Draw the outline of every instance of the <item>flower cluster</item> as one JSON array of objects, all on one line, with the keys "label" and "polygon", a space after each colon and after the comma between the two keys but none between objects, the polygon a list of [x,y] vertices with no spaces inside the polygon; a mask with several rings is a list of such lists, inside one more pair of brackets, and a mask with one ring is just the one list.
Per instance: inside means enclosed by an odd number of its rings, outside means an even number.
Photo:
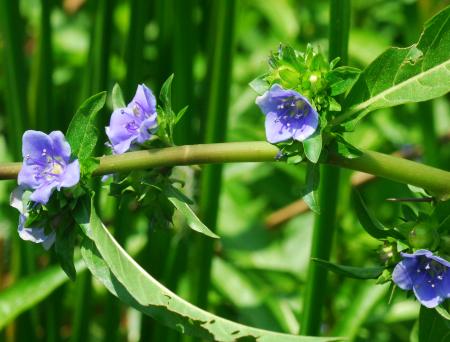
[{"label": "flower cluster", "polygon": [[106,133],[110,141],[114,153],[121,154],[129,150],[137,144],[142,144],[151,138],[157,125],[156,100],[151,90],[143,84],[138,86],[136,93],[134,97],[127,107],[114,109],[110,120],[110,124],[106,129]]}]

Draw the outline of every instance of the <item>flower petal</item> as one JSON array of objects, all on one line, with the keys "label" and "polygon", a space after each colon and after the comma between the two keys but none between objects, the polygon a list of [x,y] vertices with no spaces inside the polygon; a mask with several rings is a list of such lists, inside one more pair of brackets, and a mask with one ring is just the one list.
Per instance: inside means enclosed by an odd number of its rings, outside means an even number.
[{"label": "flower petal", "polygon": [[55,240],[55,232],[53,232],[48,235],[45,234],[45,230],[42,228],[25,228],[24,225],[26,221],[26,215],[20,215],[19,220],[18,233],[21,239],[26,241],[30,241],[36,243],[42,243],[45,249],[48,250],[53,244]]},{"label": "flower petal", "polygon": [[416,259],[405,259],[397,264],[392,274],[392,279],[401,289],[406,290],[411,290],[413,287],[413,283],[414,277],[418,263]]},{"label": "flower petal", "polygon": [[419,283],[414,284],[413,290],[416,297],[420,303],[428,308],[433,308],[439,305],[444,299],[440,294],[434,282],[423,281]]},{"label": "flower petal", "polygon": [[301,118],[297,119],[300,126],[295,132],[293,136],[294,139],[299,141],[303,141],[315,133],[319,123],[318,113],[316,111],[311,108],[308,114]]},{"label": "flower petal", "polygon": [[26,208],[24,208],[24,206],[22,198],[24,192],[24,188],[20,186],[17,186],[12,192],[10,196],[10,206],[17,209],[22,215],[26,212]]},{"label": "flower petal", "polygon": [[65,168],[61,178],[58,187],[58,191],[62,187],[70,187],[74,186],[79,183],[80,177],[80,167],[78,159],[67,165],[66,168]]},{"label": "flower petal", "polygon": [[152,115],[152,116],[142,122],[139,129],[139,134],[137,138],[137,142],[139,143],[143,143],[151,138],[152,134],[149,131],[157,126],[156,117],[156,115]]},{"label": "flower petal", "polygon": [[287,89],[283,89],[279,84],[273,84],[271,88],[262,95],[257,97],[255,102],[260,108],[262,112],[266,115],[271,112],[278,112],[278,106],[283,103],[283,99],[289,97],[301,97],[301,99],[305,99],[300,94],[293,90]]},{"label": "flower petal", "polygon": [[45,204],[48,202],[51,195],[53,191],[57,186],[58,184],[55,182],[51,182],[53,183],[45,184],[34,190],[30,197],[30,200],[38,203]]},{"label": "flower petal", "polygon": [[114,111],[111,117],[110,122],[110,126],[106,128],[106,133],[113,147],[114,152],[118,154],[124,153],[129,149],[131,144],[137,137],[139,133],[138,130],[133,131],[128,129],[127,125],[140,119],[133,115],[132,109],[127,108],[122,108]]},{"label": "flower petal", "polygon": [[23,135],[22,140],[22,154],[25,159],[28,154],[33,161],[39,161],[45,163],[47,159],[46,157],[42,155],[44,150],[53,155],[53,150],[52,141],[48,135],[42,132],[38,131],[31,130],[27,130]]},{"label": "flower petal", "polygon": [[265,122],[265,129],[267,141],[271,143],[275,143],[287,140],[292,137],[294,133],[292,128],[288,128],[285,124],[280,121],[277,114],[275,112],[271,112],[267,114]]},{"label": "flower petal", "polygon": [[143,115],[147,116],[152,114],[156,112],[156,100],[150,88],[149,88],[144,84],[140,84],[142,85],[138,85],[137,90],[133,99],[127,107],[132,107],[136,104],[144,111]]},{"label": "flower petal", "polygon": [[54,131],[49,134],[50,139],[52,140],[53,148],[53,155],[62,157],[65,162],[68,162],[70,158],[71,154],[71,148],[69,144],[66,140],[64,134],[60,131]]},{"label": "flower petal", "polygon": [[34,189],[38,187],[39,187],[40,183],[37,179],[36,177],[36,173],[39,172],[37,169],[40,168],[35,165],[29,165],[24,161],[18,175],[18,183],[19,185],[23,185]]}]

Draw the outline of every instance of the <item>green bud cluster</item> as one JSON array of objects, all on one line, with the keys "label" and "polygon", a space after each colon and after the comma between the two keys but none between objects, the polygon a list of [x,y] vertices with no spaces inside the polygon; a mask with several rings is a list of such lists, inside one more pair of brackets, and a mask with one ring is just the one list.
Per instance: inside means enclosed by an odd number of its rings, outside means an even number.
[{"label": "green bud cluster", "polygon": [[357,69],[346,67],[335,68],[340,58],[333,59],[329,64],[323,54],[314,50],[312,46],[308,45],[305,52],[300,52],[288,46],[281,45],[278,50],[271,55],[269,59],[269,63],[271,70],[266,74],[261,76],[259,80],[265,81],[268,87],[276,83],[287,89],[293,89],[309,99],[318,112],[337,112],[341,110],[340,104],[336,101],[334,97],[343,93],[349,89],[359,71]]}]

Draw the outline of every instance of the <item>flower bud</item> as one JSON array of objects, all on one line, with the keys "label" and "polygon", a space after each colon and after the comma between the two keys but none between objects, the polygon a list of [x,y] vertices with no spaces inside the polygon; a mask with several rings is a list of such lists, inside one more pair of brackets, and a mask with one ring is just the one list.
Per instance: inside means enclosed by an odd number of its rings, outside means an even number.
[{"label": "flower bud", "polygon": [[410,231],[408,240],[410,245],[414,248],[422,249],[426,248],[428,249],[432,249],[436,248],[439,242],[439,236],[435,228],[431,226],[425,222],[420,222]]},{"label": "flower bud", "polygon": [[280,78],[282,81],[283,86],[286,88],[296,88],[299,83],[300,78],[299,80],[300,75],[299,74],[295,69],[289,67],[283,66],[281,66],[278,70],[278,74]]}]

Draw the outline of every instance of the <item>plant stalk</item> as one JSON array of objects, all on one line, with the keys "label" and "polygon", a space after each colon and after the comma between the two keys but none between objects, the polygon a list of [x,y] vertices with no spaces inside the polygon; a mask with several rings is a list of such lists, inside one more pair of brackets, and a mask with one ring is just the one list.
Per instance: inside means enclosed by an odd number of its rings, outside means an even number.
[{"label": "plant stalk", "polygon": [[[188,145],[131,152],[118,155],[105,156],[98,158],[100,164],[94,172],[96,176],[135,170],[143,170],[158,167],[185,165],[249,162],[275,162],[279,151],[275,146],[263,141],[255,141],[251,142],[237,142],[194,145]],[[450,172],[405,159],[369,150],[362,150],[362,154],[356,158],[350,159],[331,153],[323,163],[329,164],[344,168],[367,173],[401,183],[414,185],[425,189],[441,197],[450,194]],[[4,163],[0,164],[0,180],[16,179],[22,163]]]}]

